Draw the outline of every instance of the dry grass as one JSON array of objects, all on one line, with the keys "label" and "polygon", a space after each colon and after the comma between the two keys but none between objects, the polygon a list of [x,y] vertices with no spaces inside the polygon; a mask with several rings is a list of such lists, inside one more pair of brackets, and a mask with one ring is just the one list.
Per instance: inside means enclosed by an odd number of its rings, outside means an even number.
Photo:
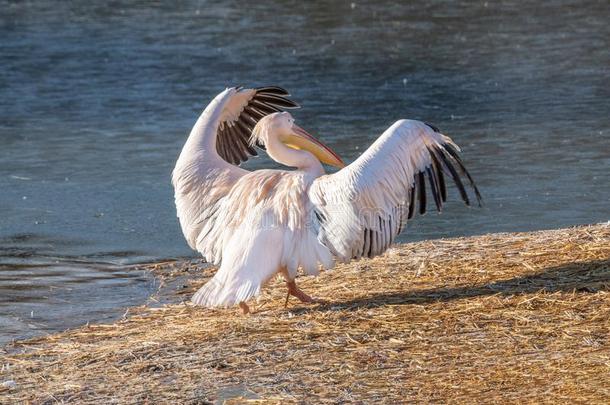
[{"label": "dry grass", "polygon": [[[560,402],[609,403],[610,391],[610,225],[597,225],[563,230],[430,241],[397,246],[381,258],[340,266],[316,279],[303,279],[300,285],[308,292],[334,302],[328,305],[307,306],[291,301],[287,310],[283,306],[285,289],[279,281],[273,283],[255,307],[256,313],[245,318],[236,310],[208,310],[181,304],[135,308],[126,319],[111,325],[95,325],[18,343],[4,349],[0,381],[15,380],[15,388],[0,388],[0,402],[155,403],[202,403],[226,398],[228,403],[251,403],[434,402]],[[192,271],[193,264],[169,263],[157,266],[155,271],[168,281]],[[204,281],[199,275],[182,290],[189,294]]]}]

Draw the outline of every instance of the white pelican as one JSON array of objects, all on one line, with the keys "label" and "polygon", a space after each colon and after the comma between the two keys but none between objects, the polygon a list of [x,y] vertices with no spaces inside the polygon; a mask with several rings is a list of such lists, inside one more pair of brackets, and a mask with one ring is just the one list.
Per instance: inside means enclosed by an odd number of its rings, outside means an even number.
[{"label": "white pelican", "polygon": [[[470,203],[461,176],[469,182],[479,203],[480,194],[458,155],[459,148],[434,126],[414,120],[399,120],[390,127],[358,158],[348,166],[332,151],[294,123],[293,117],[282,109],[298,107],[284,89],[272,86],[252,89],[227,88],[208,105],[195,124],[181,152],[172,175],[177,211],[183,233],[190,246],[201,253],[208,262],[221,265],[215,275],[191,298],[194,304],[212,307],[239,304],[245,314],[249,311],[246,301],[257,295],[268,280],[280,272],[286,280],[289,293],[304,302],[316,302],[297,287],[295,281],[298,269],[309,275],[317,275],[321,268],[331,268],[336,260],[343,262],[364,257],[374,257],[384,252],[418,208],[422,215],[426,209],[426,178],[434,202],[439,212],[447,196],[445,175],[452,177],[466,205]],[[247,171],[237,166],[257,152],[255,147],[265,148],[269,156],[277,162],[297,170],[267,170]],[[343,168],[334,174],[326,175],[322,163]]]}]

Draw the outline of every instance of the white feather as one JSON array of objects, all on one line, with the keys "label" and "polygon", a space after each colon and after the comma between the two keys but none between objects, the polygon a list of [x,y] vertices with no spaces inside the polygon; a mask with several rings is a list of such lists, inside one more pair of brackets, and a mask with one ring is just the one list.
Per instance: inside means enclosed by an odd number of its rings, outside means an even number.
[{"label": "white feather", "polygon": [[383,253],[390,245],[399,232],[406,223],[406,214],[409,208],[410,193],[414,192],[415,175],[432,166],[432,157],[430,150],[436,148],[442,151],[447,144],[455,146],[450,138],[435,131],[428,125],[415,120],[399,120],[390,127],[353,163],[334,174],[322,176],[315,180],[310,189],[309,196],[315,207],[324,218],[320,225],[321,229],[319,237],[322,243],[331,249],[334,255],[344,261],[365,256],[371,257]]}]

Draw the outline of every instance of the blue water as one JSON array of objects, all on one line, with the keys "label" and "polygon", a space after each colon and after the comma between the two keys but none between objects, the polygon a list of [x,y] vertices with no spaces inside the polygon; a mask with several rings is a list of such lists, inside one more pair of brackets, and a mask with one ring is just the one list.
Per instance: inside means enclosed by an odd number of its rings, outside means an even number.
[{"label": "blue water", "polygon": [[[282,85],[304,108],[294,113],[299,123],[337,150],[346,162],[355,159],[393,120],[410,117],[434,123],[463,147],[464,160],[480,186],[486,205],[482,210],[464,208],[454,197],[441,216],[430,214],[411,223],[402,241],[491,232],[554,228],[610,220],[610,7],[606,1],[547,1],[542,4],[517,2],[453,2],[442,0],[392,3],[274,1],[259,3],[188,1],[172,4],[131,1],[101,5],[89,2],[0,2],[0,337],[0,341],[121,315],[125,306],[143,303],[156,286],[148,275],[128,270],[125,264],[197,256],[185,244],[176,219],[169,173],[197,115],[216,94],[229,85]],[[246,165],[254,170],[272,164],[263,157]]]}]

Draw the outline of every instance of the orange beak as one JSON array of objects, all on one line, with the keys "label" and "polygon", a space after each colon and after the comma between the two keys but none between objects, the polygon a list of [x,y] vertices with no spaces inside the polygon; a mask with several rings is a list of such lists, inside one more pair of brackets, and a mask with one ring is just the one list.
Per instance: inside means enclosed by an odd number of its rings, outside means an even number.
[{"label": "orange beak", "polygon": [[313,154],[320,162],[339,168],[345,167],[345,164],[339,156],[332,150],[303,129],[295,124],[292,125],[292,133],[285,137],[285,138],[282,142],[293,149],[306,150]]}]

